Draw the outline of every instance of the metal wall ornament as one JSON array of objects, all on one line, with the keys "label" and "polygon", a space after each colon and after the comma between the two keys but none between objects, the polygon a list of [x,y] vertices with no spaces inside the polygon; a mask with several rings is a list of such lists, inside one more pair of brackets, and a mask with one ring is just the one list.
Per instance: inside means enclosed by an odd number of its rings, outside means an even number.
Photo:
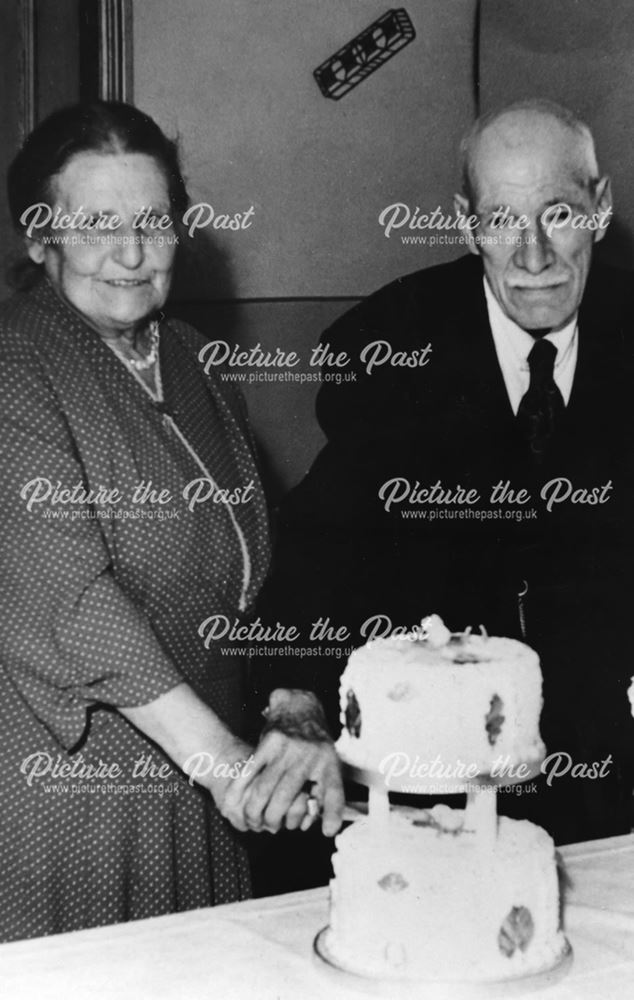
[{"label": "metal wall ornament", "polygon": [[417,34],[407,12],[403,7],[388,11],[314,70],[313,74],[323,95],[330,99],[339,100],[411,42]]}]

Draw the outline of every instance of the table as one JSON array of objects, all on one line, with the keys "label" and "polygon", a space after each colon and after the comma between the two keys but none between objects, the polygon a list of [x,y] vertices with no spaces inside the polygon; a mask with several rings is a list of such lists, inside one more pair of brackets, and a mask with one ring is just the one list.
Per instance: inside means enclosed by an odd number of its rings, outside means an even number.
[{"label": "table", "polygon": [[[317,932],[327,923],[328,894],[325,888],[95,929],[0,945],[0,995],[6,1000],[186,1000],[324,1000],[359,1000],[364,995],[337,981],[313,959],[312,942]],[[574,962],[567,976],[557,983],[528,994],[536,1000],[623,1000],[634,995],[634,835],[566,847],[562,850],[573,885],[567,896],[566,932],[574,950]],[[456,991],[447,985],[446,1000],[453,1000]],[[393,1000],[399,993],[397,985],[386,1000]]]}]

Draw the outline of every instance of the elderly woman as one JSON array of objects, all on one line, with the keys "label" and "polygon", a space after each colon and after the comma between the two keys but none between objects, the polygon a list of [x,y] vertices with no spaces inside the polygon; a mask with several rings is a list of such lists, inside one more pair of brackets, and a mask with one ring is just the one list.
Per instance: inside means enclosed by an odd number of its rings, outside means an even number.
[{"label": "elderly woman", "polygon": [[249,871],[238,831],[306,827],[321,807],[325,834],[337,832],[342,804],[337,761],[314,704],[297,694],[277,692],[259,745],[254,751],[238,737],[243,709],[240,660],[211,640],[203,624],[213,615],[246,616],[267,570],[267,518],[244,411],[231,387],[204,373],[197,356],[201,346],[196,330],[163,317],[177,240],[173,221],[188,205],[175,147],[149,117],[127,104],[97,102],[58,111],[35,129],[10,167],[9,194],[13,218],[25,237],[34,283],[3,306],[0,316],[0,377],[2,384],[2,484],[0,660],[3,807],[0,821],[3,861],[0,877],[0,941],[46,934],[237,900],[249,894]]}]

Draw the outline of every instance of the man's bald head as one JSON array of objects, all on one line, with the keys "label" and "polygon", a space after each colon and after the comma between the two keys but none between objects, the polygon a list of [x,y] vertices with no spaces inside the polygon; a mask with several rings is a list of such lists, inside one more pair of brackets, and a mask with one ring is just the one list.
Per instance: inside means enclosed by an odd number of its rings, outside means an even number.
[{"label": "man's bald head", "polygon": [[599,178],[599,172],[593,136],[587,124],[563,106],[547,100],[534,99],[517,102],[486,114],[477,119],[462,141],[460,149],[461,155],[463,191],[471,205],[475,206],[478,194],[478,177],[492,158],[504,156],[511,157],[521,153],[530,153],[532,149],[556,149],[559,155],[565,150],[570,159],[570,167],[579,183],[591,190]]}]

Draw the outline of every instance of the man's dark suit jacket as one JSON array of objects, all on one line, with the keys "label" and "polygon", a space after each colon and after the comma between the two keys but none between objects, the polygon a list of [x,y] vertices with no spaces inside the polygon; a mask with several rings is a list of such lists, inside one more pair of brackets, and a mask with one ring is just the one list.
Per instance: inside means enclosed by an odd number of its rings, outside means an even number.
[{"label": "man's dark suit jacket", "polygon": [[[321,338],[335,352],[347,351],[356,380],[322,385],[316,412],[329,441],[309,473],[281,504],[277,556],[260,608],[268,620],[299,624],[305,637],[318,617],[351,630],[350,642],[330,642],[330,655],[280,658],[267,669],[256,663],[257,683],[263,695],[275,685],[313,688],[324,700],[331,723],[336,727],[338,678],[346,660],[334,654],[364,642],[358,627],[372,615],[386,615],[394,626],[413,626],[429,613],[438,612],[453,631],[483,624],[489,633],[523,639],[540,653],[544,678],[544,708],[540,727],[549,752],[570,754],[571,770],[548,785],[543,777],[521,797],[508,792],[500,796],[501,810],[536,820],[551,830],[560,843],[628,831],[631,796],[629,768],[634,735],[626,691],[634,666],[634,646],[629,617],[632,612],[632,402],[634,382],[631,275],[592,265],[579,315],[579,351],[571,397],[545,462],[537,468],[517,430],[489,327],[480,259],[472,256],[404,277],[380,290],[337,321]],[[421,486],[477,489],[482,518],[402,517],[403,509],[459,511],[469,504],[399,504],[386,513],[378,494],[381,484],[396,476]],[[432,344],[423,367],[381,366],[368,375],[359,359],[365,345],[381,338],[396,352],[410,353]],[[594,496],[604,503],[561,502],[549,512],[539,493],[545,484],[559,478]],[[501,481],[531,494],[526,504],[490,503],[491,489]],[[571,778],[572,764],[607,760],[603,779]],[[536,510],[520,522],[509,511]]]}]

